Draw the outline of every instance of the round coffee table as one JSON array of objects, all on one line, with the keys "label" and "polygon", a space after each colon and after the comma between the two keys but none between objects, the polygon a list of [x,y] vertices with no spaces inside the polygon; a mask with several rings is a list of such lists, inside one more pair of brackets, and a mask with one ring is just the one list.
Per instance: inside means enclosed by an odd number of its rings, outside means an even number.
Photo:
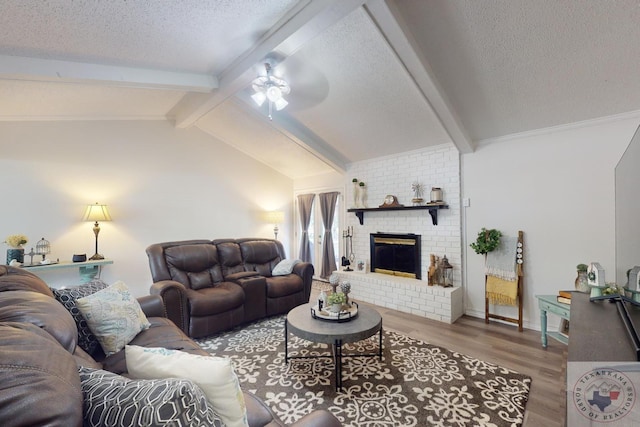
[{"label": "round coffee table", "polygon": [[[291,359],[304,358],[319,358],[332,357],[335,361],[336,390],[342,390],[342,358],[347,357],[365,357],[378,356],[382,361],[382,317],[375,309],[358,305],[358,313],[355,318],[347,322],[342,322],[313,318],[311,312],[311,304],[307,303],[294,308],[286,315],[284,332],[285,336],[285,364]],[[303,339],[313,342],[330,344],[334,347],[331,355],[309,356],[288,356],[288,336],[289,332]],[[342,354],[342,344],[364,340],[374,335],[375,333],[379,333],[379,344],[377,353],[369,354],[362,353],[356,354]]]}]

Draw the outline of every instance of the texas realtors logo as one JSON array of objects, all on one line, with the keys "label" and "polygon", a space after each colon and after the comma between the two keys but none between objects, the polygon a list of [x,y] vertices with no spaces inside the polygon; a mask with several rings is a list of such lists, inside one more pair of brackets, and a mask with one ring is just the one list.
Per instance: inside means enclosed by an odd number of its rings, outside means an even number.
[{"label": "texas realtors logo", "polygon": [[581,376],[575,383],[573,397],[574,403],[579,413],[589,420],[606,423],[622,419],[629,413],[635,404],[636,396],[634,385],[627,375],[619,371],[609,368],[593,369]]}]

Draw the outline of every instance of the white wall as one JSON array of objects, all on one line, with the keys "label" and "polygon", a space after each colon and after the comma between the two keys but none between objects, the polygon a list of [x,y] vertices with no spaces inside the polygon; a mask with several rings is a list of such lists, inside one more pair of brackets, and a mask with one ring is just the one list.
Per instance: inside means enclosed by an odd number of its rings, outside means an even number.
[{"label": "white wall", "polygon": [[[282,210],[286,212],[285,224],[281,224],[279,237],[289,252],[291,237],[290,227],[293,185],[291,180],[197,129],[179,130],[166,121],[97,121],[93,122],[0,122],[0,175],[3,186],[3,199],[0,224],[0,242],[9,234],[26,234],[29,238],[27,252],[42,236],[52,243],[51,259],[69,260],[74,253],[94,254],[94,238],[91,223],[80,222],[86,205],[97,201],[109,205],[113,221],[101,223],[100,252],[115,263],[104,268],[103,277],[106,281],[124,280],[137,296],[147,294],[151,280],[145,249],[150,244],[163,241],[199,238],[254,237],[273,237],[273,225],[264,223],[263,212],[267,210]],[[41,276],[53,285],[76,284],[78,274],[50,274]]]},{"label": "white wall", "polygon": [[351,182],[353,178],[365,182],[367,190],[367,207],[377,207],[382,204],[386,195],[396,195],[401,204],[411,207],[413,195],[411,185],[414,181],[421,183],[425,189],[423,197],[428,202],[431,187],[441,187],[449,209],[438,211],[438,225],[433,225],[427,210],[369,212],[364,214],[364,225],[360,225],[358,220],[352,212],[346,215],[346,224],[354,227],[353,245],[356,259],[370,260],[370,233],[382,232],[414,233],[421,235],[422,279],[426,281],[430,254],[441,256],[446,255],[454,269],[454,285],[459,286],[461,282],[460,164],[460,156],[453,145],[442,145],[434,148],[418,150],[380,158],[353,163],[349,167],[346,175],[347,195],[345,204],[347,208],[353,207],[353,187]]},{"label": "white wall", "polygon": [[[462,198],[470,198],[471,206],[463,209],[466,238],[463,247],[466,260],[465,313],[484,318],[484,258],[468,247],[482,227],[497,229],[508,235],[515,235],[519,229],[524,231],[525,247],[524,310],[525,326],[539,330],[539,313],[535,295],[556,294],[559,289],[573,289],[577,263],[600,262],[607,273],[607,280],[614,280],[615,260],[615,232],[614,169],[638,125],[640,119],[633,117],[604,120],[517,136],[479,147],[475,152],[462,156]],[[515,309],[501,309],[504,314],[515,315]]]}]

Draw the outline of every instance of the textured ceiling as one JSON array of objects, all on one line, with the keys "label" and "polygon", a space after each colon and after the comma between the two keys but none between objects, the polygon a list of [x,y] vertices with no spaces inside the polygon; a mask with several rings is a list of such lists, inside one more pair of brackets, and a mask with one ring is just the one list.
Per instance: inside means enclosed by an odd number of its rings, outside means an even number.
[{"label": "textured ceiling", "polygon": [[[89,0],[0,0],[0,120],[169,119],[179,127],[195,126],[294,179],[327,172],[328,168],[344,170],[350,162],[451,142],[463,152],[471,152],[479,140],[640,110],[640,24],[640,1],[546,0],[225,0],[101,1]],[[278,61],[276,68],[292,85],[288,108],[274,114],[273,123],[266,118],[266,109],[251,105],[249,86],[267,56]]]},{"label": "textured ceiling", "polygon": [[85,0],[0,0],[0,54],[118,65],[124,65],[218,74],[240,55],[251,47],[291,8],[296,4],[298,0],[178,0],[144,1],[111,0],[107,1]]},{"label": "textured ceiling", "polygon": [[524,131],[590,119],[640,109],[640,80],[637,75],[640,65],[640,3],[636,0],[599,1],[587,0],[556,1],[548,0],[433,1],[405,0],[396,2],[402,17],[407,24],[445,92],[449,97],[473,140],[481,140]]}]

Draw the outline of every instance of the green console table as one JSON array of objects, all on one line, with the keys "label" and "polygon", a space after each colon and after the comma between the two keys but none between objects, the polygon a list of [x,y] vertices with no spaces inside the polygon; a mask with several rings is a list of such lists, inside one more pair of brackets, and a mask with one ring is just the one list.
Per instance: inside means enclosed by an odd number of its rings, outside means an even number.
[{"label": "green console table", "polygon": [[24,269],[38,274],[39,272],[63,269],[77,268],[82,281],[84,283],[88,282],[97,276],[99,276],[99,274],[103,265],[113,264],[113,260],[103,259],[105,260],[100,260],[80,262],[75,262],[65,261],[51,264],[39,265],[23,266]]},{"label": "green console table", "polygon": [[559,316],[564,319],[569,320],[570,318],[570,305],[561,303],[557,301],[557,295],[537,295],[538,303],[540,312],[541,326],[541,337],[542,345],[545,349],[547,346],[547,336],[551,337],[565,344],[568,344],[568,338],[559,332],[547,332],[547,312],[549,312]]}]

